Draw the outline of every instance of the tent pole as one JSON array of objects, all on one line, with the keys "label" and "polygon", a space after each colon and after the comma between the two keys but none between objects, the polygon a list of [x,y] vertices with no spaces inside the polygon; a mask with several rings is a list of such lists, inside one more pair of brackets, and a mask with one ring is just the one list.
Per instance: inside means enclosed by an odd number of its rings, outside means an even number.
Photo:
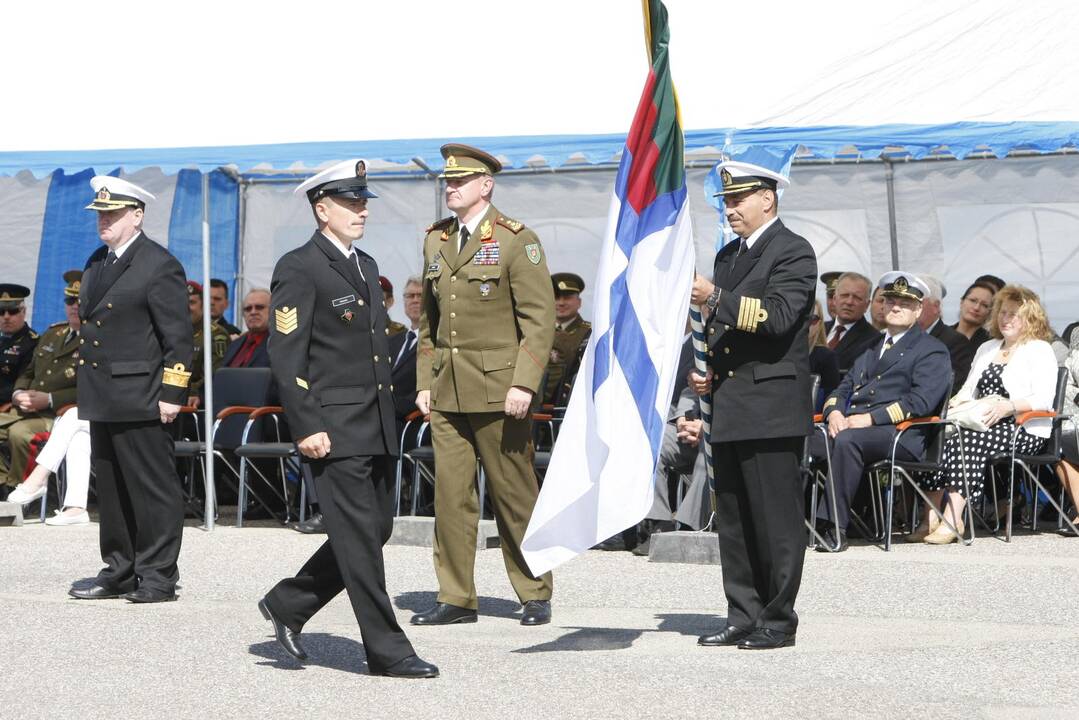
[{"label": "tent pole", "polygon": [[245,236],[246,214],[246,197],[247,181],[239,174],[236,178],[238,197],[238,228],[236,246],[237,265],[233,301],[230,305],[233,311],[233,322],[237,327],[241,327],[242,319],[242,302],[247,290],[245,271],[246,261]]},{"label": "tent pole", "polygon": [[203,206],[202,231],[203,314],[202,319],[203,342],[204,412],[204,425],[203,436],[205,445],[204,462],[205,499],[204,514],[204,530],[213,532],[216,512],[212,432],[214,422],[213,397],[212,338],[210,304],[210,252],[209,193],[210,189],[209,174],[204,172],[202,179]]},{"label": "tent pole", "polygon": [[894,185],[894,165],[892,161],[886,157],[882,157],[885,166],[889,228],[891,255],[891,270],[899,270],[899,258],[896,217]]}]

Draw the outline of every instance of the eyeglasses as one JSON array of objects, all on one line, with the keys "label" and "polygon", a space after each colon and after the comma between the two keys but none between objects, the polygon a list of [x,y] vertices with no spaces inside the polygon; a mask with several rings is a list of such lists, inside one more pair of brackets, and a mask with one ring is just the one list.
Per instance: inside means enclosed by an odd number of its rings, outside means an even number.
[{"label": "eyeglasses", "polygon": [[245,305],[242,309],[244,313],[248,313],[256,311],[261,311],[266,309],[268,305],[262,304],[254,304],[250,305]]},{"label": "eyeglasses", "polygon": [[980,301],[972,297],[963,298],[963,302],[967,302],[973,305],[981,308],[985,310],[990,310],[993,304]]},{"label": "eyeglasses", "polygon": [[0,315],[6,315],[15,316],[20,314],[24,311],[25,307],[20,307],[18,308],[4,308],[0,309]]},{"label": "eyeglasses", "polygon": [[64,300],[65,305],[72,306],[70,305],[75,305],[79,303],[79,297],[65,297]]}]

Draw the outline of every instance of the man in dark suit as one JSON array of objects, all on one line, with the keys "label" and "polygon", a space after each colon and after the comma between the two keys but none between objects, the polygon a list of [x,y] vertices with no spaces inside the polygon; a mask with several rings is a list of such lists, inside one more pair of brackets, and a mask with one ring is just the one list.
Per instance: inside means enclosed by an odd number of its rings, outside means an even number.
[{"label": "man in dark suit", "polygon": [[78,417],[90,421],[91,452],[99,505],[101,557],[106,564],[90,587],[70,590],[70,595],[82,599],[123,598],[139,604],[174,600],[184,513],[180,482],[175,469],[173,437],[165,426],[173,422],[188,392],[193,345],[184,270],[178,261],[141,231],[145,204],[155,196],[130,182],[110,176],[96,176],[90,181],[96,197],[88,208],[98,212],[98,233],[105,244],[90,256],[81,281],[79,300],[81,322],[77,385]]},{"label": "man in dark suit", "polygon": [[[923,332],[917,321],[930,288],[918,277],[901,271],[892,271],[882,276],[878,285],[885,300],[887,327],[882,339],[858,358],[839,386],[825,401],[823,410],[829,431],[836,511],[833,517],[832,498],[824,497],[817,511],[818,529],[830,547],[818,546],[819,551],[847,549],[846,530],[849,523],[851,502],[861,483],[865,467],[890,455],[898,423],[910,417],[922,417],[932,414],[940,405],[948,389],[950,366],[947,350],[940,341]],[[902,459],[914,460],[925,456],[926,436],[915,428],[903,434],[897,452]],[[814,455],[823,455],[823,443]]]},{"label": "man in dark suit", "polygon": [[393,528],[394,462],[397,449],[386,314],[375,259],[353,246],[364,235],[368,198],[376,197],[367,187],[365,160],[352,160],[334,165],[303,182],[295,192],[306,194],[319,228],[307,243],[283,256],[276,265],[271,285],[273,312],[270,342],[271,365],[294,440],[313,477],[328,537],[295,577],[282,580],[258,603],[261,613],[272,622],[278,640],[284,649],[299,660],[307,658],[298,638],[304,624],[339,592],[346,590],[360,628],[370,673],[400,677],[437,677],[438,668],[419,659],[399,624],[386,591],[382,549]]},{"label": "man in dark suit", "polygon": [[220,365],[222,367],[242,368],[249,367],[271,367],[267,341],[269,333],[269,311],[271,296],[269,290],[257,288],[249,291],[245,296],[242,308],[246,332],[233,340],[226,350]]},{"label": "man in dark suit", "polygon": [[757,165],[727,160],[720,167],[726,217],[739,242],[729,244],[717,254],[712,283],[698,275],[693,284],[693,302],[707,306],[708,377],[692,373],[689,381],[699,395],[712,389],[714,414],[711,432],[716,483],[717,523],[728,611],[726,627],[698,639],[701,645],[736,645],[744,649],[768,649],[794,645],[798,619],[794,609],[805,553],[804,504],[799,458],[813,421],[807,329],[813,307],[817,268],[815,253],[808,241],[787,229],[778,218],[778,188],[789,184],[782,175]]},{"label": "man in dark suit", "polygon": [[415,402],[416,390],[416,352],[419,330],[419,322],[422,311],[422,281],[417,275],[407,279],[403,292],[404,309],[409,325],[404,332],[390,335],[389,346],[392,365],[392,379],[395,408],[399,431],[403,428],[404,418],[416,410]]},{"label": "man in dark suit", "polygon": [[923,275],[922,279],[928,289],[928,293],[922,303],[922,310],[918,322],[922,329],[942,342],[948,350],[954,375],[953,385],[957,391],[965,381],[969,372],[977,346],[965,336],[941,320],[941,300],[946,296],[946,291],[940,280],[930,275]]},{"label": "man in dark suit", "polygon": [[880,338],[880,332],[864,318],[870,302],[872,283],[864,276],[855,272],[845,272],[836,280],[835,301],[835,315],[834,320],[826,324],[826,343],[836,354],[841,375],[847,373],[854,362],[867,348],[875,344]]}]

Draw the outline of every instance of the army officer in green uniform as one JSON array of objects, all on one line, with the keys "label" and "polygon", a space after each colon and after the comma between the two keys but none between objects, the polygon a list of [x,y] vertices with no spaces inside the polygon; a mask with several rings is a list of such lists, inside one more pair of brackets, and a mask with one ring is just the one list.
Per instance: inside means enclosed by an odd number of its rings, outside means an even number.
[{"label": "army officer in green uniform", "polygon": [[1,479],[9,490],[20,483],[26,470],[31,439],[38,433],[50,430],[58,409],[76,402],[76,366],[79,355],[79,332],[80,324],[78,299],[82,270],[70,270],[63,275],[65,282],[64,296],[67,320],[52,325],[37,339],[30,360],[15,382],[11,410],[0,414],[0,441],[7,440],[10,450],[10,466],[0,469]]},{"label": "army officer in green uniform", "polygon": [[551,280],[538,237],[521,223],[502,214],[490,203],[500,162],[488,153],[466,145],[448,144],[440,149],[445,160],[446,204],[453,214],[429,227],[424,243],[424,284],[417,359],[417,408],[431,415],[436,475],[434,561],[440,589],[435,607],[412,618],[413,625],[436,625],[477,621],[477,598],[473,574],[480,509],[475,478],[475,460],[478,455],[485,471],[509,578],[524,608],[521,624],[538,625],[551,621],[552,575],[533,578],[519,548],[539,492],[531,436],[530,406],[540,386],[551,349],[554,330],[554,302]]},{"label": "army officer in green uniform", "polygon": [[579,364],[580,354],[591,333],[591,324],[583,319],[580,314],[581,300],[580,295],[586,285],[581,277],[572,273],[554,273],[552,279],[555,301],[555,333],[548,368],[544,402],[559,405],[565,405]]},{"label": "army officer in green uniform", "polygon": [[[189,387],[190,395],[187,404],[197,406],[201,403],[205,381],[203,374],[203,288],[199,282],[187,280],[188,304],[192,322],[194,351],[191,377]],[[211,322],[211,367],[215,372],[220,366],[225,353],[231,341],[227,329],[217,322]]]}]

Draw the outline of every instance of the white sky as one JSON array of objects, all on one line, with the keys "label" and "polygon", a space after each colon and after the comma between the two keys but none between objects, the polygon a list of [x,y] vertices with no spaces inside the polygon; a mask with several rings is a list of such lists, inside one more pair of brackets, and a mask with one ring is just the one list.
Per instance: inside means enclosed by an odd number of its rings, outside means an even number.
[{"label": "white sky", "polygon": [[[157,147],[433,137],[626,132],[647,71],[639,0],[523,0],[258,2],[228,0],[115,4],[61,1],[6,4],[4,41],[0,45],[1,151]],[[861,124],[971,120],[1079,120],[1079,2],[1056,0],[1020,4],[1004,0],[907,0],[890,4],[848,0],[750,2],[670,0],[672,69],[687,129],[764,125]]]}]

